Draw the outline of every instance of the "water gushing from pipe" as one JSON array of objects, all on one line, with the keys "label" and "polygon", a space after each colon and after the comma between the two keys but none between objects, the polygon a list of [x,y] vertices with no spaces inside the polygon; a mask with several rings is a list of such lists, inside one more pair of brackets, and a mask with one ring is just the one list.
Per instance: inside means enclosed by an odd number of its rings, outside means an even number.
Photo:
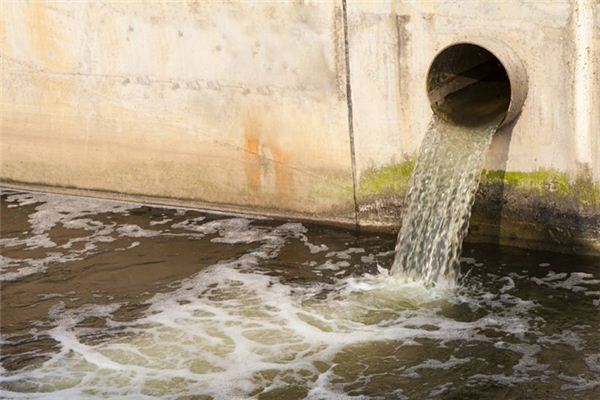
[{"label": "water gushing from pipe", "polygon": [[434,116],[422,144],[416,167],[411,179],[411,186],[408,196],[408,205],[398,238],[392,273],[403,273],[416,280],[423,280],[428,284],[433,284],[443,277],[453,280],[455,276],[455,267],[458,262],[462,241],[467,231],[471,208],[478,185],[481,169],[485,159],[485,153],[497,128],[501,121],[500,117],[484,125],[472,127],[458,126],[448,122],[438,116]]},{"label": "water gushing from pipe", "polygon": [[478,186],[487,150],[497,129],[518,113],[525,98],[526,84],[514,92],[512,82],[527,83],[523,67],[510,52],[500,46],[499,51],[509,62],[508,70],[494,54],[482,47],[473,44],[463,43],[446,48],[435,59],[428,73],[428,94],[434,114],[421,146],[407,197],[407,205],[396,247],[396,254],[392,269],[392,274],[403,274],[415,280],[421,280],[432,286],[442,279],[455,280],[462,242],[467,233],[471,209]]}]

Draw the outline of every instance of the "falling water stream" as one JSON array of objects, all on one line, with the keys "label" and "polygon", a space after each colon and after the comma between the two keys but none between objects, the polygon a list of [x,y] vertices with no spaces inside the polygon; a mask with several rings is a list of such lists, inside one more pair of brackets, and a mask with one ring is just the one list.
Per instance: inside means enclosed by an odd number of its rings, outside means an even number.
[{"label": "falling water stream", "polygon": [[467,232],[471,210],[489,145],[495,132],[504,121],[511,105],[512,91],[509,77],[502,63],[488,50],[473,44],[459,44],[442,51],[435,59],[428,74],[428,92],[434,113],[421,145],[415,169],[412,175],[407,200],[407,204],[397,242],[395,259],[391,271],[393,275],[401,275],[430,286],[442,283],[451,285],[456,282],[462,243]]},{"label": "falling water stream", "polygon": [[437,116],[433,117],[422,144],[414,172],[412,176],[406,209],[396,247],[396,256],[392,268],[392,274],[403,274],[432,286],[441,279],[455,281],[462,243],[467,231],[471,209],[478,186],[481,171],[491,139],[503,117],[499,115],[474,126],[458,125]]}]

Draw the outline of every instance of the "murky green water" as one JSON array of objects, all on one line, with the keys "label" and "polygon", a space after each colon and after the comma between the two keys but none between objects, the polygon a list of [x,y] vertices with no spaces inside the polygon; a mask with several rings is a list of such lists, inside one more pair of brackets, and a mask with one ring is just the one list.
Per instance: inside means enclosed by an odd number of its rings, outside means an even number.
[{"label": "murky green water", "polygon": [[1,203],[1,360],[0,397],[36,399],[120,398],[213,399],[427,399],[600,399],[600,260],[487,246],[466,245],[461,262],[464,284],[457,289],[438,287],[430,290],[386,273],[393,261],[395,240],[392,236],[364,235],[302,224],[70,197],[4,191]]}]

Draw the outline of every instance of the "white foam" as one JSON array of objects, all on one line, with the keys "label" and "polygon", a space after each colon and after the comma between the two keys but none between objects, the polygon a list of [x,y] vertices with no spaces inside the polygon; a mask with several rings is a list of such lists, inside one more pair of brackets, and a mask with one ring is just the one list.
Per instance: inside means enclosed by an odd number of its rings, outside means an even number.
[{"label": "white foam", "polygon": [[31,204],[38,204],[34,212],[29,215],[29,221],[33,234],[40,234],[47,232],[59,223],[65,223],[83,216],[100,214],[101,213],[125,213],[133,209],[139,208],[141,205],[108,200],[101,200],[82,197],[67,196],[55,194],[33,193],[8,195],[6,198],[6,202],[16,202],[21,206]]},{"label": "white foam", "polygon": [[7,265],[0,277],[0,281],[14,281],[25,277],[31,275],[45,272],[49,265],[66,263],[71,261],[80,260],[84,258],[80,252],[67,254],[56,252],[50,252],[44,257],[35,259],[31,258],[22,259],[17,262],[12,262]]},{"label": "white foam", "polygon": [[[90,316],[109,317],[120,305],[98,307],[91,305],[75,310],[65,310],[63,306],[52,308],[50,315],[58,325],[48,333],[61,344],[61,352],[36,371],[25,375],[29,381],[42,381],[44,376],[60,374],[69,377],[85,375],[85,379],[76,382],[102,382],[102,390],[122,395],[129,394],[133,387],[143,390],[157,375],[165,379],[183,379],[190,382],[186,389],[191,393],[201,391],[219,398],[241,398],[262,384],[255,377],[261,371],[283,368],[283,373],[303,379],[301,374],[309,374],[323,381],[321,374],[314,366],[314,361],[329,362],[347,345],[384,340],[406,340],[411,343],[415,335],[437,339],[447,338],[449,332],[430,331],[404,326],[410,322],[403,316],[404,308],[393,310],[398,298],[412,299],[415,291],[421,293],[423,302],[431,300],[426,289],[414,282],[407,282],[404,294],[379,275],[341,280],[333,284],[304,287],[286,285],[277,278],[257,273],[256,268],[262,259],[274,258],[288,239],[301,240],[305,229],[301,224],[290,223],[271,228],[269,232],[251,226],[247,220],[229,219],[201,228],[203,232],[213,232],[230,241],[259,242],[255,249],[233,261],[218,264],[185,281],[173,292],[154,296],[146,316],[132,323],[121,324],[127,335],[97,344],[85,344],[80,338],[86,329],[76,327],[79,322]],[[391,307],[394,314],[375,323],[367,322],[383,303]],[[115,387],[113,380],[122,375],[129,375],[127,389]],[[311,393],[341,393],[334,388],[325,385]],[[420,318],[409,318],[411,323],[431,322],[432,312]],[[87,388],[86,384],[74,383],[70,390],[78,394]],[[324,291],[328,293],[326,301],[315,301],[315,295]],[[460,323],[453,331],[463,338],[465,329]],[[262,233],[259,240],[254,233]]]},{"label": "white foam", "polygon": [[590,380],[585,378],[581,376],[570,376],[562,373],[558,375],[558,378],[569,383],[561,385],[561,390],[566,391],[575,391],[575,392],[591,390],[595,388],[600,386],[600,380]]},{"label": "white foam", "polygon": [[[44,273],[50,265],[61,264],[82,259],[97,252],[97,243],[105,243],[115,240],[112,236],[116,223],[105,223],[88,217],[104,213],[117,213],[124,214],[133,209],[141,206],[133,204],[113,201],[50,194],[36,193],[8,194],[5,201],[20,206],[36,205],[34,211],[29,214],[28,221],[31,228],[31,232],[24,232],[25,238],[12,237],[0,239],[0,246],[7,248],[19,246],[24,246],[26,250],[34,250],[40,248],[57,248],[57,251],[49,252],[43,257],[35,258],[23,258],[6,265],[0,277],[0,281],[14,281],[35,274]],[[79,229],[92,232],[90,235],[72,238],[58,248],[55,242],[51,240],[49,234],[50,230],[60,224],[67,229]],[[83,243],[83,248],[79,250],[73,250],[73,246],[78,243]]]},{"label": "white foam", "polygon": [[165,224],[174,220],[170,218],[164,218],[164,219],[157,221],[151,221],[150,224],[152,226]]},{"label": "white foam", "polygon": [[548,263],[541,263],[537,265],[541,266],[539,267],[545,268],[550,266],[552,264]]},{"label": "white foam", "polygon": [[564,273],[557,273],[550,271],[544,278],[531,278],[531,280],[537,284],[549,287],[553,289],[562,289],[574,292],[582,293],[587,296],[594,297],[593,304],[596,306],[600,305],[600,291],[596,290],[591,290],[589,286],[594,287],[600,284],[600,279],[595,279],[593,274],[580,272]]},{"label": "white foam", "polygon": [[570,346],[576,350],[579,351],[583,350],[585,342],[580,335],[573,331],[568,329],[553,335],[542,337],[539,340],[540,343],[561,344],[565,344]]},{"label": "white foam", "polygon": [[140,227],[136,225],[126,224],[127,225],[122,225],[115,230],[122,236],[132,237],[134,238],[147,237],[153,237],[158,236],[162,233],[160,231],[152,230],[147,230]]},{"label": "white foam", "polygon": [[374,254],[370,254],[366,256],[361,256],[361,262],[365,264],[373,263],[377,260],[376,259]]},{"label": "white foam", "polygon": [[[2,390],[0,396],[8,398],[82,398],[90,391],[107,398],[154,398],[206,394],[218,399],[246,399],[252,392],[280,389],[292,382],[309,388],[308,399],[362,398],[345,394],[345,385],[358,384],[373,376],[350,377],[342,384],[338,369],[348,368],[340,358],[348,349],[356,348],[359,356],[369,356],[372,348],[389,342],[398,348],[420,345],[424,339],[446,349],[456,342],[484,345],[517,355],[518,359],[508,373],[478,373],[466,378],[469,386],[479,386],[491,382],[507,386],[549,379],[554,372],[538,359],[545,346],[566,345],[578,351],[586,346],[586,339],[574,330],[548,335],[541,332],[545,321],[536,315],[538,305],[533,300],[517,298],[515,290],[527,276],[515,274],[500,278],[503,287],[491,293],[481,286],[457,287],[453,279],[441,280],[433,289],[400,274],[391,276],[386,269],[379,267],[377,274],[351,275],[349,257],[366,257],[360,247],[325,254],[327,261],[303,263],[304,267],[318,271],[324,267],[349,276],[316,283],[290,283],[263,268],[264,261],[277,258],[288,241],[297,241],[318,252],[329,250],[326,246],[308,241],[306,228],[300,223],[288,223],[273,227],[260,226],[245,218],[227,218],[209,221],[200,217],[163,227],[163,235],[208,236],[205,240],[227,244],[247,243],[250,249],[239,257],[219,262],[173,286],[172,291],[154,295],[142,317],[134,321],[120,322],[112,318],[122,305],[118,303],[101,306],[90,304],[74,309],[59,304],[51,309],[49,315],[55,327],[43,332],[59,343],[60,350],[40,366],[15,373],[3,373],[0,382],[11,384],[12,391]],[[87,247],[113,239],[114,232],[137,238],[160,231],[146,230],[138,226],[96,222],[89,214],[86,218],[67,218],[64,222],[69,227],[91,232],[84,240]],[[470,357],[425,355],[425,360],[402,371],[407,376],[416,378],[433,370],[448,371],[449,380],[454,368],[481,361]],[[593,292],[597,280],[589,273],[558,274],[551,271],[535,283],[555,289]],[[53,263],[88,256],[96,250],[90,248],[77,252],[48,254],[45,259],[27,261],[42,269]],[[91,317],[106,320],[106,338],[92,341],[86,337],[99,331],[80,323]],[[565,390],[588,390],[595,387],[594,379],[565,377]],[[446,310],[466,305],[475,317],[463,321],[446,315]],[[429,396],[439,396],[451,390],[451,382],[438,384],[429,391]],[[2,257],[0,267],[13,273],[21,261]],[[591,354],[585,361],[591,372],[598,371],[600,356]],[[32,387],[47,393],[20,393]],[[399,388],[393,398],[406,398]],[[380,252],[375,257],[390,256],[390,252]],[[61,247],[71,249],[75,240]],[[465,261],[476,266],[475,259]]]},{"label": "white foam", "polygon": [[[185,281],[174,292],[155,295],[145,317],[131,323],[110,324],[122,327],[127,334],[98,344],[84,344],[79,337],[86,331],[76,325],[89,316],[108,317],[119,308],[118,304],[102,307],[89,305],[76,310],[65,310],[63,306],[54,307],[49,314],[59,325],[50,331],[52,338],[61,344],[61,353],[27,378],[34,381],[50,374],[86,375],[82,382],[97,382],[99,390],[125,395],[135,388],[141,391],[160,376],[167,386],[169,381],[181,379],[187,382],[182,393],[206,393],[218,398],[241,398],[263,384],[255,376],[263,371],[273,369],[305,381],[309,375],[316,377],[308,397],[316,399],[325,394],[344,399],[343,389],[333,383],[334,371],[319,372],[313,364],[317,361],[331,365],[336,355],[349,346],[361,343],[374,343],[392,340],[414,345],[416,337],[442,341],[463,340],[490,341],[478,331],[485,327],[511,332],[518,309],[510,318],[500,314],[469,323],[451,320],[438,314],[437,302],[453,296],[452,291],[430,290],[415,281],[390,276],[382,269],[379,274],[342,279],[330,285],[292,286],[282,283],[278,278],[252,272],[261,258],[275,258],[286,240],[298,237],[298,226],[284,225],[274,229],[278,234],[266,235],[256,249],[234,261],[218,264]],[[414,375],[423,369],[451,369],[471,360],[452,356],[444,361],[431,359],[409,369],[405,373]],[[537,349],[514,346],[509,349],[525,355],[519,367],[521,374],[536,368],[531,356]],[[76,383],[71,389],[77,394],[89,387],[89,383]],[[127,375],[127,387],[116,387],[113,380]],[[436,326],[435,330],[418,328],[423,325]],[[276,388],[279,381],[275,379],[269,385]],[[505,377],[512,383],[516,377]]]},{"label": "white foam", "polygon": [[311,254],[315,254],[321,252],[327,251],[329,248],[325,244],[315,245],[307,241],[309,240],[305,239],[305,245],[308,247]]},{"label": "white foam", "polygon": [[451,355],[448,360],[444,361],[440,361],[435,359],[428,359],[417,365],[406,369],[403,375],[412,378],[416,378],[420,377],[417,371],[421,369],[438,369],[447,370],[466,363],[470,362],[472,360],[469,358],[457,358]]},{"label": "white foam", "polygon": [[326,258],[335,257],[339,259],[347,260],[351,258],[353,253],[354,254],[360,254],[365,252],[366,251],[362,248],[348,248],[348,249],[341,251],[333,251],[326,254]]},{"label": "white foam", "polygon": [[600,373],[600,353],[595,353],[597,354],[591,354],[587,356],[584,358],[585,362],[590,369],[591,370],[595,372]]},{"label": "white foam", "polygon": [[506,282],[502,288],[500,290],[501,293],[504,293],[511,290],[515,288],[515,284],[513,279],[507,276],[501,278],[501,280]]},{"label": "white foam", "polygon": [[433,389],[430,391],[429,395],[430,399],[432,397],[436,397],[447,392],[453,387],[453,383],[446,383],[437,386]]},{"label": "white foam", "polygon": [[57,245],[51,240],[47,234],[37,234],[39,235],[29,236],[22,239],[16,238],[0,238],[0,246],[5,247],[11,247],[24,246],[29,249],[46,248],[51,248]]}]

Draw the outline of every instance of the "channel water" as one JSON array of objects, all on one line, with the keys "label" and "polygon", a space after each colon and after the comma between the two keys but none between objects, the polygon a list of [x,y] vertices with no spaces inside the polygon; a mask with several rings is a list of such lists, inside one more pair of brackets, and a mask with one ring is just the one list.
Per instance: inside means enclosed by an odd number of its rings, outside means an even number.
[{"label": "channel water", "polygon": [[[600,399],[600,260],[596,258],[519,250],[489,245],[466,244],[458,261],[466,276],[462,285],[429,285],[389,271],[395,256],[395,238],[386,235],[362,234],[305,224],[76,197],[4,190],[1,196],[0,398],[13,399],[493,399]],[[457,228],[461,221],[447,221]]]}]

